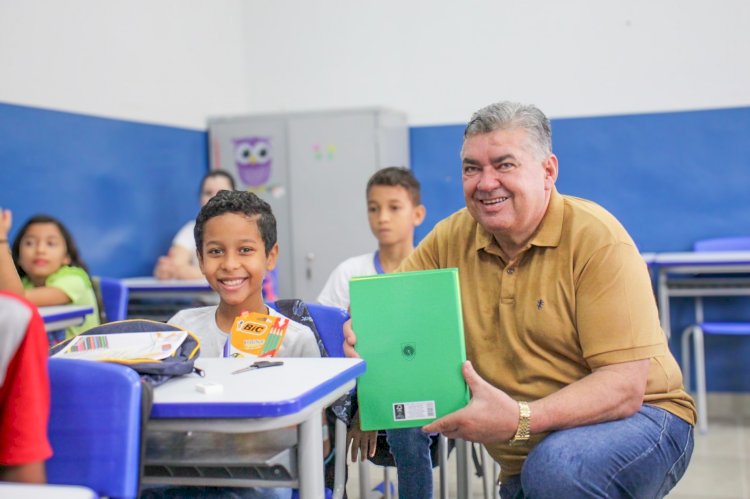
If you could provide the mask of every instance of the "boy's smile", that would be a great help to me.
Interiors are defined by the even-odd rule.
[[[275,267],[278,250],[276,245],[266,254],[264,243],[256,221],[257,217],[251,217],[237,213],[226,213],[210,219],[205,223],[204,230],[203,245],[200,256],[200,267],[210,285],[221,297],[220,310],[237,315],[243,311],[261,311],[265,310],[262,294],[262,283],[266,273]]]

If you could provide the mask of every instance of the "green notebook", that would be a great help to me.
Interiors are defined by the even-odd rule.
[[[356,350],[367,363],[367,372],[358,379],[357,386],[361,428],[367,430],[419,427],[465,406],[469,400],[469,391],[461,373],[461,367],[466,357],[465,350],[458,269],[444,269],[379,275],[355,278],[350,281],[350,293],[352,326],[357,336]]]

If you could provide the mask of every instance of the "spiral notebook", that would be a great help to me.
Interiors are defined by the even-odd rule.
[[[356,350],[367,363],[367,372],[358,379],[357,387],[361,429],[366,430],[378,430],[421,426],[465,406],[469,400],[469,392],[461,373],[461,367],[466,358],[458,270],[453,268],[380,275],[353,278],[350,282],[350,293],[352,326],[357,336]]]

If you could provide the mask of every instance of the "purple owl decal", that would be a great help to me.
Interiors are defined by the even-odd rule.
[[[252,187],[258,187],[266,184],[270,177],[272,161],[272,151],[270,138],[266,137],[246,137],[233,140],[235,155],[235,162],[240,179],[246,185]]]

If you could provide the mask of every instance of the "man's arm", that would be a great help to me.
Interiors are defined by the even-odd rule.
[[[544,398],[529,403],[531,414],[531,434],[625,418],[637,412],[642,404],[650,361],[646,359],[603,366],[585,377]],[[472,399],[466,407],[437,420],[424,427],[424,431],[441,433],[450,438],[458,438],[488,444],[512,439],[518,427],[519,409],[517,402],[502,391],[489,384],[477,374],[470,362],[466,362],[463,367],[463,373],[472,394]]]

